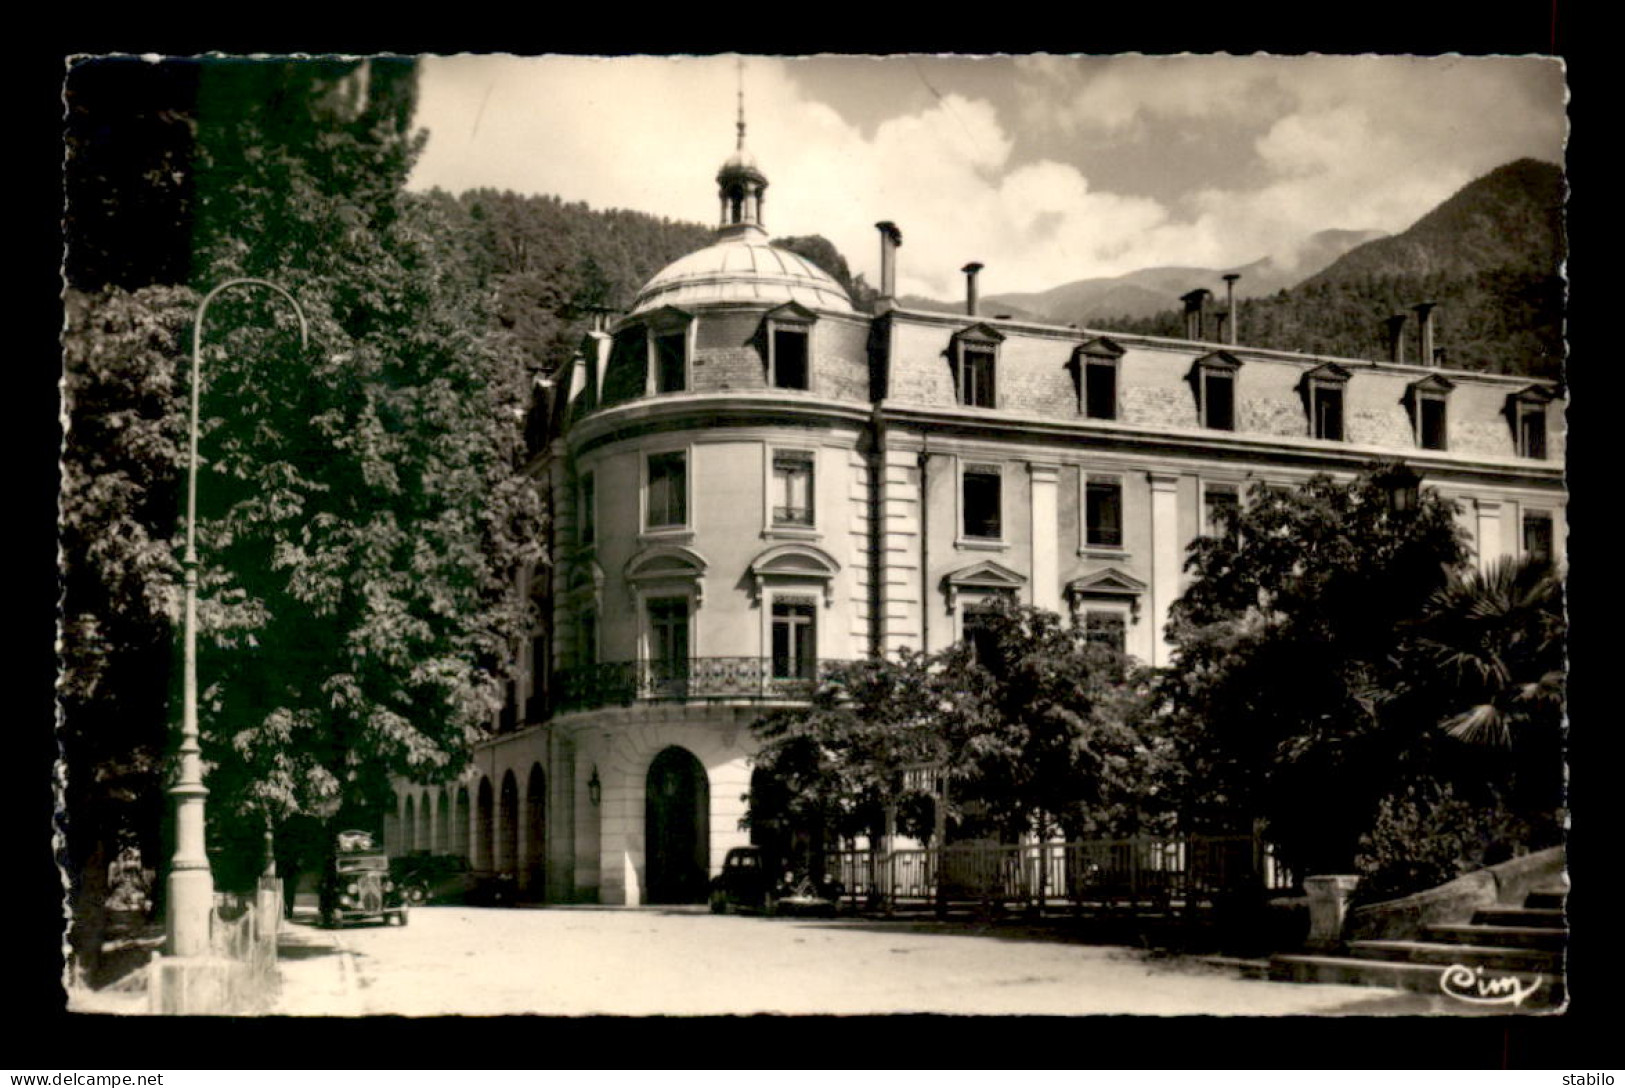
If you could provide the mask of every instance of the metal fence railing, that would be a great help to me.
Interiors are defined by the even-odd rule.
[[[868,849],[839,851],[828,856],[829,878],[840,882],[851,901],[888,907],[941,903],[1016,904],[1041,908],[1132,908],[1176,910],[1207,908],[1226,895],[1289,890],[1292,876],[1276,862],[1267,845],[1252,835],[1215,836],[1143,837],[1017,845],[982,843],[886,851]]]

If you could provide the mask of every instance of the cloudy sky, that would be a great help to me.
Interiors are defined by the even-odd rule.
[[[1027,57],[745,58],[743,70],[749,146],[769,179],[765,220],[772,235],[823,233],[871,283],[879,279],[875,221],[890,218],[903,230],[899,290],[944,298],[958,294],[962,264],[981,260],[983,293],[1035,290],[1155,265],[1235,266],[1270,254],[1285,261],[1308,234],[1328,228],[1401,230],[1472,179],[1521,156],[1561,163],[1566,132],[1564,71],[1558,62],[1537,57]],[[715,169],[733,149],[738,68],[733,58],[462,57],[424,59],[418,120],[431,136],[412,183],[417,187],[512,189],[709,224],[717,220]]]

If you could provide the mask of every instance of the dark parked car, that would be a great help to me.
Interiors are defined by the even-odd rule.
[[[466,858],[458,855],[432,855],[425,852],[411,854],[392,860],[392,872],[407,901],[414,904],[431,903],[459,903],[467,901],[479,884],[478,876],[472,871]]]
[[[329,928],[354,921],[369,920],[407,924],[407,903],[401,887],[392,877],[388,858],[368,832],[346,831],[338,834],[323,870],[319,891],[319,912],[322,925]]]
[[[487,906],[510,906],[517,900],[517,879],[512,872],[477,871],[473,875],[474,883],[464,900],[470,905]]]
[[[815,882],[810,875],[784,873],[771,864],[758,846],[731,848],[724,860],[721,872],[711,881],[709,902],[712,913],[730,913],[736,910],[759,912],[767,915],[786,914],[833,915],[843,891],[839,884]]]

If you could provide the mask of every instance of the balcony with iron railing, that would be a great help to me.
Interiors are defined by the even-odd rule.
[[[788,660],[770,657],[700,657],[674,661],[607,662],[556,673],[550,694],[554,711],[676,700],[731,700],[802,701],[810,699],[818,684],[840,660]]]

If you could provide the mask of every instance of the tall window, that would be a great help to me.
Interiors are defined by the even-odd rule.
[[[797,326],[775,326],[772,331],[771,351],[772,383],[777,388],[799,390],[809,389],[808,345],[810,336],[805,328]]]
[[[1217,351],[1197,359],[1193,366],[1190,378],[1193,382],[1200,424],[1210,429],[1229,431],[1235,430],[1236,387],[1241,361],[1227,351]]]
[[[1344,395],[1341,386],[1324,383],[1316,383],[1311,386],[1311,408],[1313,419],[1313,437],[1329,441],[1342,441],[1344,437]]]
[[[959,402],[966,406],[991,408],[996,407],[995,380],[995,353],[991,347],[965,344],[961,346],[957,378]]]
[[[1554,559],[1554,539],[1553,519],[1549,513],[1532,511],[1524,513],[1522,521],[1523,550],[1526,557],[1549,563]]]
[[[1114,420],[1118,418],[1117,392],[1118,364],[1116,359],[1108,357],[1085,357],[1083,369],[1084,377],[1084,414],[1090,419]]]
[[[1520,401],[1517,406],[1517,450],[1520,457],[1545,460],[1547,454],[1546,431],[1546,410],[1544,404]]]
[[[1419,402],[1419,444],[1425,449],[1443,450],[1447,448],[1447,426],[1446,403],[1443,397],[1433,396],[1425,396]]]
[[[774,679],[814,679],[816,666],[816,608],[814,602],[781,598],[772,605],[772,675]]]
[[[966,465],[962,473],[962,531],[965,538],[997,540],[1002,538],[1002,473],[997,465]]]
[[[673,694],[679,693],[671,687],[687,678],[689,658],[689,601],[685,598],[652,598],[648,602],[650,680],[657,691]]]
[[[1090,546],[1116,548],[1123,546],[1122,483],[1116,477],[1089,477],[1085,487],[1085,543]]]
[[[1226,526],[1234,524],[1233,518],[1227,518],[1226,514],[1238,511],[1240,503],[1239,490],[1235,486],[1207,484],[1203,489],[1203,535],[1216,536],[1226,530]]]
[[[994,662],[997,647],[997,643],[989,623],[989,615],[987,611],[973,606],[965,607],[961,617],[962,638],[971,648],[976,661],[989,666]]]
[[[1421,449],[1448,450],[1448,394],[1454,387],[1454,383],[1440,375],[1434,375],[1412,384],[1408,390],[1416,443]]]
[[[1230,431],[1234,429],[1234,373],[1209,369],[1202,374],[1203,423],[1207,428]]]
[[[1126,639],[1127,617],[1123,612],[1113,610],[1087,609],[1084,616],[1085,638],[1091,643],[1100,645],[1119,653],[1126,653]]]
[[[647,463],[646,527],[655,528],[682,526],[687,524],[686,509],[687,487],[685,453],[681,451],[649,455]]]
[[[582,545],[592,545],[595,541],[596,515],[594,475],[590,471],[581,475],[578,496],[577,522],[579,530],[579,540]]]
[[[677,331],[653,336],[653,347],[655,371],[655,392],[660,393],[682,392],[686,387],[686,331]]]
[[[813,458],[811,452],[793,451],[780,451],[773,455],[772,520],[775,526],[810,526],[814,525],[813,485],[814,479]]]

